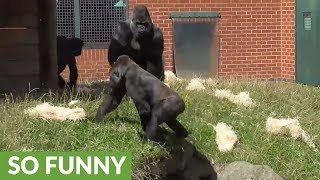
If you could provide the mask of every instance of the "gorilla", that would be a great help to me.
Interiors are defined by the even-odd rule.
[[[64,36],[57,36],[57,45],[58,65],[58,82],[59,88],[64,88],[66,85],[70,87],[71,88],[75,88],[78,77],[78,71],[76,63],[76,58],[74,57],[81,55],[84,43],[81,39],[77,38],[68,38]],[[68,65],[70,72],[69,79],[70,83],[66,84],[64,80],[61,76],[61,72],[65,69],[67,65]]]
[[[149,72],[155,76],[162,81],[164,80],[164,69],[162,55],[163,55],[164,45],[163,33],[159,28],[154,25],[149,14],[147,7],[143,5],[137,5],[134,9],[132,17],[124,21],[120,21],[118,25],[115,33],[111,40],[108,50],[108,61],[111,67],[120,55],[127,55],[141,67]]]
[[[160,124],[164,122],[174,131],[177,137],[188,137],[188,132],[176,118],[180,114],[185,110],[185,104],[182,98],[174,91],[168,87],[156,77],[142,68],[126,55],[121,55],[115,62],[112,67],[110,73],[110,81],[111,91],[100,106],[96,115],[96,122],[102,122],[106,114],[116,109],[121,102],[123,96],[127,91],[127,94],[133,101],[139,114],[143,131],[146,133],[142,138],[163,142],[163,136],[157,136]]]

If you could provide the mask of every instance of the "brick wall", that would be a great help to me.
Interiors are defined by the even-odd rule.
[[[283,0],[281,1],[282,13],[282,71],[281,78],[284,79],[291,79],[289,80],[295,79],[295,0]]]
[[[82,51],[82,55],[77,57],[77,61],[78,73],[79,75],[78,80],[80,83],[83,82],[88,82],[107,79],[109,70],[109,67],[107,59],[107,54],[108,50],[106,49],[85,49]],[[69,79],[69,70],[67,67],[62,74],[63,77]]]
[[[154,23],[163,30],[165,41],[165,48],[164,53],[166,69],[172,69],[173,56],[172,43],[173,36],[172,29],[172,24],[168,14],[171,12],[188,11],[217,11],[221,13],[221,18],[218,26],[220,37],[220,62],[219,77],[224,78],[261,79],[278,79],[282,78],[294,80],[295,54],[294,14],[295,0],[129,0],[129,9],[130,15],[136,3],[137,4],[145,4],[149,10]],[[100,50],[84,50],[83,55],[79,58],[78,63],[80,75],[80,80],[94,80],[107,78],[108,71],[107,56],[107,49]]]

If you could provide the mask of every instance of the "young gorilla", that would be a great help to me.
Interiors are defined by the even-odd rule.
[[[82,49],[84,43],[81,39],[77,38],[71,38],[69,39],[63,36],[57,36],[57,45],[58,65],[58,82],[59,88],[64,88],[66,85],[65,80],[61,77],[61,73],[66,67],[68,65],[70,71],[69,80],[70,81],[67,85],[71,88],[75,87],[78,77],[78,71],[76,63],[76,58],[74,57],[81,55]]]
[[[148,10],[146,6],[142,5],[137,5],[134,9],[132,17],[124,21],[120,21],[114,35],[111,39],[110,45],[108,49],[108,60],[111,67],[120,55],[127,55],[136,63],[141,67],[149,72],[155,76],[162,81],[164,80],[164,69],[162,55],[163,55],[164,45],[163,34],[161,30],[153,24]]]
[[[175,92],[153,75],[140,67],[126,55],[121,55],[114,64],[110,73],[111,91],[99,108],[96,115],[96,122],[102,122],[105,115],[118,107],[121,102],[123,95],[127,92],[128,96],[132,98],[139,113],[143,130],[145,133],[145,137],[151,140],[159,141],[164,141],[162,136],[157,140],[157,132],[159,125],[164,122],[175,132],[178,137],[187,137],[189,132],[176,120],[177,116],[183,112],[185,108],[184,100]]]

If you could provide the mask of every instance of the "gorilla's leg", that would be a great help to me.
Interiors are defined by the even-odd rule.
[[[105,99],[100,106],[98,110],[95,118],[96,122],[98,122],[99,123],[103,121],[105,115],[110,112],[117,108],[121,102],[123,97],[126,93],[126,90],[121,88],[114,88],[110,93]]]
[[[151,112],[151,109],[149,104],[148,103],[148,102],[141,100],[143,101],[135,101],[135,103],[137,110],[138,110],[141,122],[142,128],[145,133],[142,137],[144,139],[148,139],[156,142],[163,143],[164,141],[164,136],[160,136],[163,135],[158,133],[159,128],[158,123],[158,116],[157,112]]]
[[[58,76],[58,84],[59,88],[63,89],[64,88],[66,84],[63,78],[62,78],[60,74]]]
[[[146,127],[151,118],[151,109],[148,103],[144,101],[142,102],[134,102],[140,117],[142,128],[144,132],[146,131]]]
[[[152,115],[151,118],[147,123],[145,128],[146,130],[145,129],[145,134],[146,138],[147,138],[154,141],[162,142],[164,141],[164,137],[157,134],[159,126],[158,125],[158,121],[159,115],[157,113],[153,113],[152,111]]]
[[[70,63],[69,61],[68,65],[70,72],[69,78],[70,82],[70,88],[74,88],[76,85],[78,77],[78,71],[76,63],[76,61],[75,57],[72,57],[72,59],[70,59]]]
[[[63,65],[59,64],[58,67],[58,85],[60,89],[61,87],[61,89],[65,88],[66,82],[65,81],[60,74],[61,74],[64,69],[65,69],[66,65],[64,63]]]
[[[183,101],[179,98],[175,96],[170,96],[172,97],[169,97],[163,101],[162,101],[161,105],[162,115],[163,113],[162,121],[166,123],[175,133],[178,137],[186,137],[188,136],[188,132],[178,120],[176,119],[178,115],[182,113],[184,111],[185,107],[185,105]]]
[[[184,138],[188,136],[188,132],[183,126],[180,122],[175,119],[171,119],[166,122],[166,123],[175,133],[177,137],[184,137]]]
[[[163,119],[163,117],[167,115],[163,114],[162,115],[163,111],[160,103],[152,108],[151,117],[149,120],[145,121],[140,121],[142,122],[145,133],[146,138],[157,142],[164,143],[165,139],[163,134],[161,132],[159,125],[161,123],[161,119]],[[143,120],[142,118],[141,120]]]

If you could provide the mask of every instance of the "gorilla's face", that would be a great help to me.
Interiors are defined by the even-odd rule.
[[[114,87],[118,85],[121,80],[120,74],[118,70],[117,69],[113,69],[110,73],[110,82],[112,87]]]
[[[148,11],[146,7],[142,5],[139,5],[135,7],[133,14],[131,25],[130,25],[132,33],[133,33],[135,38],[138,40],[140,40],[145,37],[149,36],[152,32],[152,22]]]
[[[148,34],[151,30],[151,26],[149,22],[144,20],[136,19],[137,20],[133,20],[133,22],[135,26],[135,27],[137,30],[136,38],[139,39],[143,37],[143,36]]]
[[[124,55],[120,55],[117,60],[113,65],[110,72],[110,81],[112,86],[116,86],[123,85],[125,79],[124,78],[124,74],[130,62],[132,62],[132,60],[128,57],[130,56]]]

